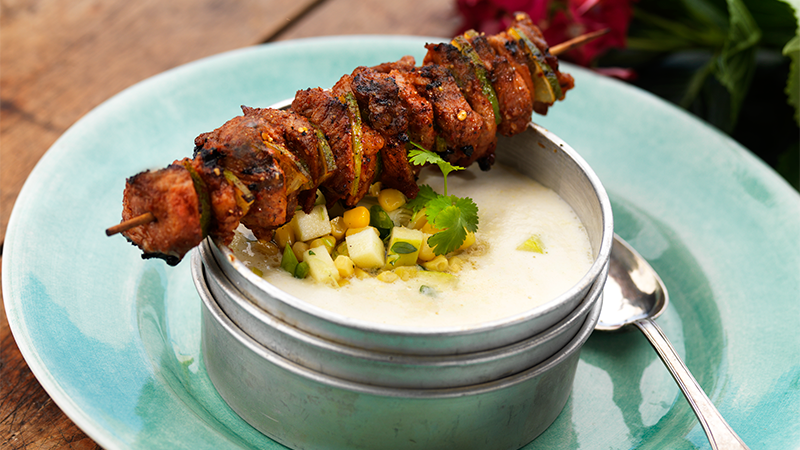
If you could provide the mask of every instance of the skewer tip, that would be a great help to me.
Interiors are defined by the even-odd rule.
[[[552,55],[557,56],[575,48],[585,44],[602,36],[610,32],[610,28],[606,28],[604,29],[598,30],[578,36],[562,43],[552,46],[549,50]]]
[[[146,224],[155,221],[155,216],[151,212],[148,212],[124,221],[117,225],[110,227],[106,229],[106,235],[111,236],[128,230],[132,228]]]

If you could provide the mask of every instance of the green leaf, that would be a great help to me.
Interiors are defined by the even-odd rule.
[[[792,6],[793,3],[796,7],[800,5],[800,1],[796,0],[744,0],[745,4],[762,32],[762,38],[759,44],[759,47],[780,50],[796,35],[797,27],[797,18]]]
[[[432,200],[440,196],[435,192],[431,186],[427,185],[422,185],[419,187],[419,191],[416,197],[407,202],[406,207],[410,208],[415,213],[422,209]]]
[[[460,198],[453,196],[447,197],[441,196],[429,202],[426,211],[429,222],[437,229],[444,230],[434,234],[428,239],[428,243],[433,249],[436,255],[446,254],[458,249],[465,240],[467,232],[476,232],[478,227],[478,207],[471,198]]]
[[[428,243],[433,249],[435,255],[443,255],[451,252],[457,249],[464,241],[466,237],[466,231],[463,226],[455,226],[455,227],[436,233],[429,237]],[[458,209],[452,206],[445,210],[445,214],[451,218],[455,218],[458,217]]]
[[[794,117],[797,124],[800,125],[800,0],[784,0],[784,2],[790,5],[794,12],[795,26],[795,36],[783,47],[782,51],[783,55],[788,56],[791,60],[790,65],[789,74],[785,90],[787,97],[787,102],[794,107],[795,111]]]
[[[758,44],[761,38],[761,32],[749,11],[741,0],[727,0],[730,23],[726,42],[716,60],[713,70],[715,77],[727,90],[731,98],[730,119],[730,128],[735,125],[740,109],[749,89],[756,66],[755,58]]]
[[[800,191],[800,142],[796,142],[778,156],[778,162],[776,169],[796,190]]]
[[[409,161],[413,164],[423,166],[427,164],[437,164],[444,177],[444,195],[447,195],[447,176],[450,172],[464,169],[464,167],[453,165],[446,161],[438,154],[422,147],[415,143],[411,142],[416,148],[409,151],[408,155]]]
[[[391,247],[391,251],[397,254],[410,254],[415,252],[419,249],[413,245],[407,242],[403,241],[398,241]]]
[[[463,198],[456,198],[455,205],[461,212],[461,216],[467,231],[473,232],[477,231],[479,222],[478,213],[478,206],[471,198],[467,197]]]

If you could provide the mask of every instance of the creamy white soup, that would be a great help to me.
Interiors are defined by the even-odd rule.
[[[233,246],[234,253],[270,283],[308,303],[349,317],[375,323],[417,328],[446,327],[466,327],[515,315],[548,302],[575,285],[588,271],[593,261],[591,247],[586,231],[572,208],[553,191],[505,166],[497,164],[488,172],[482,172],[476,167],[448,175],[448,193],[462,197],[471,197],[479,207],[479,225],[475,244],[458,257],[464,262],[460,270],[452,275],[421,271],[407,280],[398,279],[390,283],[371,277],[360,279],[354,278],[339,288],[318,283],[311,279],[297,279],[278,267],[279,261],[255,258],[248,245]],[[431,185],[437,192],[443,192],[441,174],[433,170],[424,170],[418,183]],[[541,245],[541,253],[518,249],[534,235]]]

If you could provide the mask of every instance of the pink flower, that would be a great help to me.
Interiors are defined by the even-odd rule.
[[[464,30],[471,28],[491,34],[499,32],[509,24],[511,16],[514,12],[521,11],[528,13],[534,23],[541,28],[546,39],[551,46],[586,33],[607,28],[611,29],[609,33],[595,40],[573,50],[561,57],[585,66],[589,65],[599,56],[611,48],[624,48],[626,44],[626,37],[632,14],[631,3],[636,0],[457,0],[457,6],[464,19]]]

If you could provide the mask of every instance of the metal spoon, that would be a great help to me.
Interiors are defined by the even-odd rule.
[[[698,418],[708,438],[713,449],[749,449],[730,427],[691,374],[670,343],[659,326],[652,320],[661,314],[668,304],[668,293],[660,277],[644,259],[620,237],[615,234],[609,265],[609,275],[603,293],[603,306],[596,330],[607,331],[616,330],[627,325],[634,325],[642,331],[667,367],[679,386]]]

